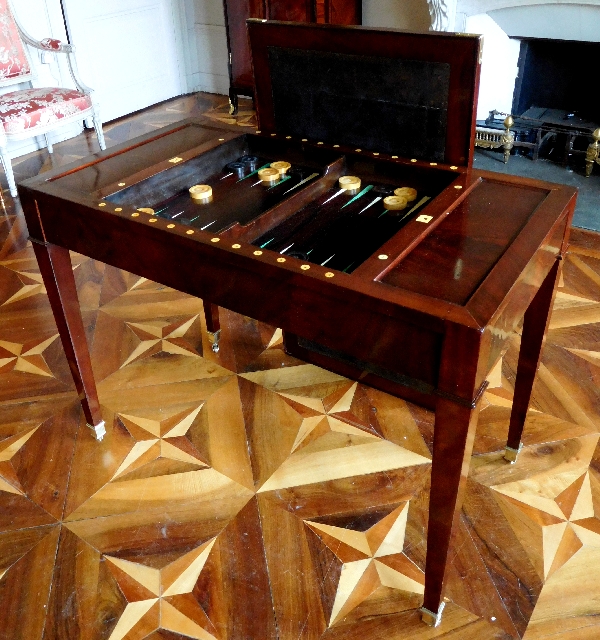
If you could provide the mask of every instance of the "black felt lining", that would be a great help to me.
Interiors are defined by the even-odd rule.
[[[439,161],[444,161],[450,74],[450,65],[445,63],[268,47],[276,128],[280,132],[334,143],[350,145],[400,156]]]

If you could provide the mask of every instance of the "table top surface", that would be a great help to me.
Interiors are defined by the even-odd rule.
[[[103,229],[120,219],[133,237],[159,232],[164,242],[191,241],[225,252],[246,258],[352,290],[421,310],[438,317],[461,316],[456,307],[469,308],[488,286],[499,304],[575,194],[573,188],[460,168],[277,135],[252,134],[240,135],[188,121],[112,149],[69,167],[26,181],[23,186],[36,194],[77,204],[68,216],[50,207],[42,210],[45,235],[69,243],[80,215],[85,217],[84,227],[91,228],[90,212],[98,224],[93,242],[100,242]],[[258,180],[258,170],[277,160],[289,161],[291,171],[273,185]],[[387,210],[382,200],[402,186],[417,191],[402,211]],[[190,199],[188,188],[199,183],[213,186],[212,200],[199,204]],[[362,179],[358,192],[342,191],[338,178],[350,174]],[[250,156],[255,160],[237,174],[230,165]]]
[[[31,238],[37,242],[58,245],[278,327],[294,335],[377,368],[381,375],[413,389],[422,404],[438,386],[446,336],[460,333],[475,351],[469,357],[477,371],[475,389],[480,389],[489,370],[557,258],[565,250],[576,191],[570,187],[410,159],[273,134],[236,134],[186,121],[19,184],[19,190]],[[297,176],[273,186],[254,179],[256,169],[246,168],[243,177],[230,176],[227,166],[249,155],[257,158],[256,168],[270,161],[286,161],[310,180],[277,200],[273,194],[297,183]],[[386,210],[376,198],[403,186],[415,190],[416,209]],[[191,185],[207,183],[214,188],[213,202],[193,204],[199,220],[180,208]],[[473,380],[465,378],[437,390],[468,403],[474,402]],[[354,196],[339,188],[340,177],[359,176],[362,186]],[[300,236],[302,256],[289,251]],[[463,348],[445,362],[467,358]],[[206,226],[215,213],[215,232]]]

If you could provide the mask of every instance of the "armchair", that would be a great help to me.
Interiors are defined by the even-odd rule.
[[[34,70],[27,53],[26,46],[45,51],[66,55],[69,70],[76,88],[51,87],[20,89],[0,95],[0,156],[7,178],[10,192],[13,197],[18,196],[7,145],[10,140],[18,140],[44,135],[48,152],[52,154],[52,147],[47,133],[76,121],[93,121],[100,148],[106,149],[98,107],[92,97],[92,90],[81,81],[78,75],[73,46],[50,38],[39,41],[34,39],[24,32],[11,10],[9,0],[0,0],[0,87],[29,82],[34,78]]]

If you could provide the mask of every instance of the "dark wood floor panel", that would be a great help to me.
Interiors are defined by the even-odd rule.
[[[223,310],[221,350],[215,355],[207,340],[202,301],[81,256],[71,256],[108,435],[99,444],[84,423],[19,207],[6,195],[0,221],[0,639],[5,640],[135,640],[367,640],[511,640],[590,640],[600,637],[600,236],[578,231],[568,255],[524,433],[524,448],[515,466],[501,458],[508,427],[519,344],[517,336],[492,373],[483,402],[459,532],[453,551],[447,604],[441,626],[433,630],[420,622],[433,422],[431,412],[285,355],[279,329]],[[253,126],[255,114],[247,107],[232,119],[222,98],[189,95],[106,127],[109,146],[191,115],[230,126]],[[57,146],[52,160],[44,151],[21,158],[14,166],[18,179],[94,152],[95,138],[85,134]]]

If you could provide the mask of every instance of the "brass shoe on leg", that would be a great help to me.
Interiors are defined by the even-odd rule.
[[[94,433],[95,437],[97,441],[102,441],[106,433],[105,422],[106,421],[102,421],[95,426],[88,423],[86,423],[86,426],[91,429]]]
[[[220,349],[219,344],[221,333],[220,329],[215,332],[207,332],[208,338],[213,352],[218,353]]]
[[[421,620],[428,625],[432,627],[437,627],[441,623],[442,613],[445,606],[445,602],[442,602],[439,606],[437,613],[431,611],[425,607],[421,607],[419,610],[421,613]]]
[[[513,464],[515,463],[521,450],[522,450],[523,446],[524,445],[520,444],[518,449],[516,449],[506,446],[504,456],[505,460]]]

